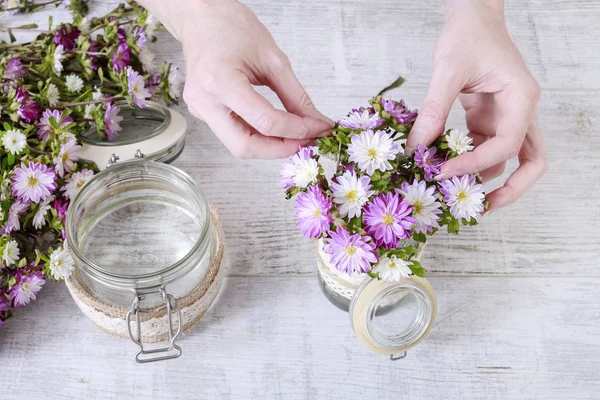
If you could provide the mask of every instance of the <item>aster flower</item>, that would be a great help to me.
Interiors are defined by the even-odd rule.
[[[16,89],[15,96],[15,100],[19,103],[23,103],[29,100],[29,93],[21,87],[19,87]]]
[[[54,44],[63,46],[63,49],[67,51],[72,50],[76,47],[76,41],[80,34],[80,32],[77,27],[70,24],[63,24],[56,32],[53,41]]]
[[[28,123],[35,121],[39,116],[40,112],[39,105],[36,101],[26,98],[22,103],[20,107],[18,108],[17,113],[19,117]]]
[[[485,198],[484,190],[483,186],[476,181],[476,176],[467,174],[460,177],[453,177],[440,183],[440,192],[444,195],[444,200],[450,208],[451,214],[456,218],[469,220],[472,218],[478,219],[480,215],[484,210],[484,206],[483,202]]]
[[[59,190],[66,192],[64,194],[68,199],[73,199],[79,191],[86,183],[90,181],[93,176],[93,171],[86,169],[82,169],[81,171],[73,173],[70,178],[66,179],[66,185]]]
[[[33,220],[33,224],[34,228],[39,230],[44,226],[46,222],[45,217],[47,213],[51,207],[50,204],[55,200],[54,196],[48,196],[39,206],[38,211],[34,215]]]
[[[78,76],[74,74],[70,74],[70,75],[66,77],[66,84],[67,88],[70,92],[75,93],[80,92],[83,87],[84,83],[82,79]]]
[[[155,67],[154,60],[155,60],[155,56],[147,47],[143,47],[139,54],[139,59],[142,64],[143,67],[146,72],[150,72],[154,71]]]
[[[449,148],[457,154],[459,155],[472,150],[474,147],[472,144],[472,138],[468,136],[468,134],[457,129],[452,129],[445,136]]]
[[[65,56],[64,53],[64,49],[63,45],[58,45],[55,49],[53,55],[53,68],[56,74],[60,76],[63,69],[63,65],[62,62]]]
[[[146,100],[150,95],[149,91],[145,87],[145,83],[143,77],[137,72],[130,67],[129,66],[127,70],[128,88],[128,94],[131,96],[133,104],[138,107],[142,108],[146,107]]]
[[[373,236],[378,247],[383,245],[388,249],[392,249],[398,247],[398,239],[408,239],[412,226],[417,220],[410,216],[413,208],[397,194],[390,192],[380,195],[375,198],[365,206],[364,213],[363,222],[365,226],[365,231]]]
[[[430,180],[436,175],[440,173],[440,169],[445,161],[437,154],[437,148],[435,147],[427,148],[422,145],[418,145],[415,152],[414,157],[415,162],[418,167],[424,169],[425,175],[425,179]]]
[[[65,279],[69,277],[74,269],[74,261],[71,255],[67,249],[56,249],[50,256],[49,267],[53,278],[57,280]]]
[[[48,86],[46,93],[46,99],[47,99],[50,106],[53,107],[58,103],[59,99],[59,92],[56,86],[52,83],[51,82]]]
[[[159,22],[152,14],[148,13],[148,17],[146,18],[145,25],[145,29],[147,37],[153,37],[155,31],[158,27],[159,26]]]
[[[36,300],[36,295],[41,289],[45,282],[42,272],[37,271],[28,275],[24,275],[20,272],[16,273],[17,282],[9,291],[10,298],[16,308],[26,305],[32,300]]]
[[[347,128],[354,129],[360,129],[371,130],[375,129],[383,124],[386,121],[377,114],[372,107],[366,108],[362,107],[359,109],[355,109],[350,112],[347,116],[338,122],[338,124]]]
[[[178,99],[181,94],[181,84],[180,80],[178,76],[179,68],[171,68],[168,78],[169,96],[174,99]]]
[[[60,199],[57,199],[53,201],[53,207],[56,211],[58,216],[63,222],[65,221],[69,203],[65,201]]]
[[[404,198],[407,203],[412,206],[413,210],[412,215],[416,220],[417,224],[415,228],[415,232],[420,233],[426,233],[430,232],[435,228],[439,227],[438,221],[440,220],[439,214],[441,214],[441,203],[437,201],[435,193],[435,186],[428,187],[425,181],[415,181],[411,184],[405,181],[402,185],[402,189],[398,191]]]
[[[371,130],[366,130],[357,135],[352,136],[351,141],[348,147],[349,160],[358,164],[359,168],[364,171],[370,176],[377,170],[384,172],[393,168],[389,161],[395,159],[400,150],[399,146],[395,143],[393,139],[387,132],[380,130],[374,132]]]
[[[77,153],[82,147],[77,145],[76,139],[73,138],[66,143],[62,144],[58,155],[53,161],[55,165],[55,169],[57,173],[61,178],[65,176],[63,174],[72,172],[73,163],[80,159]]]
[[[96,53],[98,52],[98,48],[96,42],[90,39],[89,43],[89,47],[87,56],[90,60],[92,64],[91,64],[90,68],[94,71],[97,71],[99,67],[98,63],[98,59],[97,55],[91,53]]]
[[[350,235],[348,231],[342,227],[338,227],[336,231],[331,233],[331,237],[327,240],[323,250],[331,256],[331,261],[339,271],[348,273],[350,275],[358,274],[370,271],[372,268],[371,264],[377,262],[377,255],[375,251],[376,247],[369,236],[362,236],[359,234]]]
[[[108,140],[111,141],[115,140],[118,137],[119,133],[122,129],[120,123],[123,119],[123,117],[119,115],[120,109],[119,107],[114,105],[111,103],[107,103],[106,108],[104,119],[105,127],[105,133]]]
[[[25,67],[22,64],[19,58],[14,57],[7,62],[6,67],[4,74],[4,78],[14,80],[24,77],[26,73]]]
[[[126,43],[121,43],[118,48],[116,52],[113,52],[112,57],[112,64],[114,72],[118,72],[127,67],[129,64],[131,56],[131,50]]]
[[[333,220],[330,214],[330,210],[332,206],[331,201],[325,197],[321,190],[318,186],[314,185],[308,187],[308,191],[300,193],[297,197],[296,202],[296,217],[298,220],[296,224],[301,230],[306,237],[313,238],[317,238],[321,236],[323,232],[327,230]]]
[[[343,217],[347,216],[351,218],[362,215],[362,207],[375,192],[370,190],[371,186],[369,177],[365,176],[359,178],[353,171],[347,171],[341,176],[337,177],[337,182],[332,182],[331,186],[333,193],[333,202],[339,205],[340,216]]]
[[[416,109],[412,111],[407,108],[403,100],[399,102],[389,99],[390,100],[381,98],[381,103],[385,111],[399,123],[397,124],[413,124],[416,120],[418,113]]]
[[[83,17],[78,25],[78,29],[79,28],[81,34],[86,34],[90,33],[91,26],[91,22],[87,17]]]
[[[141,49],[145,48],[145,47],[147,40],[147,36],[145,30],[140,27],[135,27],[133,30],[133,36],[137,38],[136,41],[137,46]]]
[[[21,164],[21,166],[14,169],[13,184],[12,183],[13,194],[23,201],[28,202],[38,202],[44,199],[52,193],[56,187],[55,180],[56,176],[54,171],[41,163],[30,161],[29,165]]]
[[[2,143],[8,152],[14,155],[18,155],[26,148],[27,144],[27,139],[25,135],[18,129],[13,129],[7,131],[2,138]]]
[[[50,135],[54,130],[50,121],[53,119],[58,125],[60,129],[64,129],[68,125],[74,121],[71,117],[64,115],[58,110],[52,110],[48,109],[43,112],[42,117],[38,125],[38,129],[37,134],[40,140],[47,141]]]
[[[412,272],[407,261],[406,261],[393,255],[390,257],[385,257],[381,258],[379,262],[373,270],[373,272],[377,272],[382,280],[390,282],[397,282],[410,276]]]
[[[6,223],[3,230],[3,234],[9,234],[20,229],[20,216],[24,214],[29,208],[29,205],[18,200],[14,203],[13,203],[9,210]]]
[[[282,169],[280,173],[280,181],[285,190],[293,186],[304,188],[313,182],[319,173],[319,167],[317,162],[313,158],[313,149],[310,147],[301,147],[299,151],[290,158],[290,160],[282,165]]]
[[[14,239],[6,243],[2,255],[2,259],[7,265],[11,265],[16,263],[19,259],[19,253],[20,253],[18,245]]]

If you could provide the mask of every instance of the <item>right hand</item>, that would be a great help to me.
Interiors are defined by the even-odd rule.
[[[246,6],[234,0],[207,0],[201,1],[181,0],[165,8],[167,2],[147,0],[148,8],[158,16],[161,21],[182,43],[186,63],[187,75],[183,97],[193,115],[205,121],[230,151],[238,158],[281,158],[289,156],[318,137],[326,136],[334,123],[318,111],[294,73],[287,57],[278,47],[268,30]],[[287,111],[278,110],[253,89],[253,85],[266,85],[276,93]]]

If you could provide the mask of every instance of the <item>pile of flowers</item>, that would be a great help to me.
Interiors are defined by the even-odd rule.
[[[423,243],[445,225],[448,233],[458,233],[460,225],[475,225],[487,206],[483,187],[478,176],[466,175],[439,180],[440,169],[447,160],[473,149],[472,140],[466,133],[453,129],[447,131],[430,147],[419,145],[413,155],[406,154],[404,148],[407,136],[417,116],[417,110],[409,110],[403,101],[398,102],[378,96],[370,100],[370,106],[354,109],[333,127],[333,136],[319,139],[316,147],[304,147],[282,166],[280,177],[288,199],[295,196],[297,225],[306,237],[324,240],[323,250],[331,256],[331,262],[340,271],[353,275],[365,273],[387,281],[397,281],[412,275],[423,276],[426,271],[414,258],[417,243]],[[329,181],[320,162],[322,156],[336,161],[336,171]]]
[[[159,69],[147,44],[154,39],[157,22],[147,11],[134,4],[122,4],[105,16],[90,18],[84,17],[85,6],[81,1],[71,0],[58,3],[72,10],[73,21],[53,27],[50,19],[50,28],[26,44],[0,42],[0,213],[0,326],[11,314],[12,309],[24,306],[34,299],[47,279],[62,280],[69,276],[74,267],[73,259],[63,245],[65,216],[70,202],[97,170],[97,166],[79,158],[79,134],[95,129],[100,137],[110,141],[116,139],[121,129],[120,103],[142,108],[152,99],[159,99],[167,103],[175,102],[180,94],[177,70],[165,62]],[[31,1],[5,1],[0,11],[32,11],[49,2],[37,5]]]

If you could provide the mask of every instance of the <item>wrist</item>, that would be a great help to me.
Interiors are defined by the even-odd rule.
[[[444,0],[445,10],[445,18],[447,20],[458,15],[468,14],[473,15],[485,15],[488,17],[503,21],[504,19],[504,0]]]

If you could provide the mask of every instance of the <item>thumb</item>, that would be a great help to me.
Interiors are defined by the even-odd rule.
[[[462,82],[454,77],[446,71],[440,72],[435,70],[424,102],[422,106],[418,111],[418,116],[414,125],[411,130],[406,143],[406,154],[412,154],[419,143],[428,147],[433,141],[443,133],[447,118],[451,108],[462,88]]]

